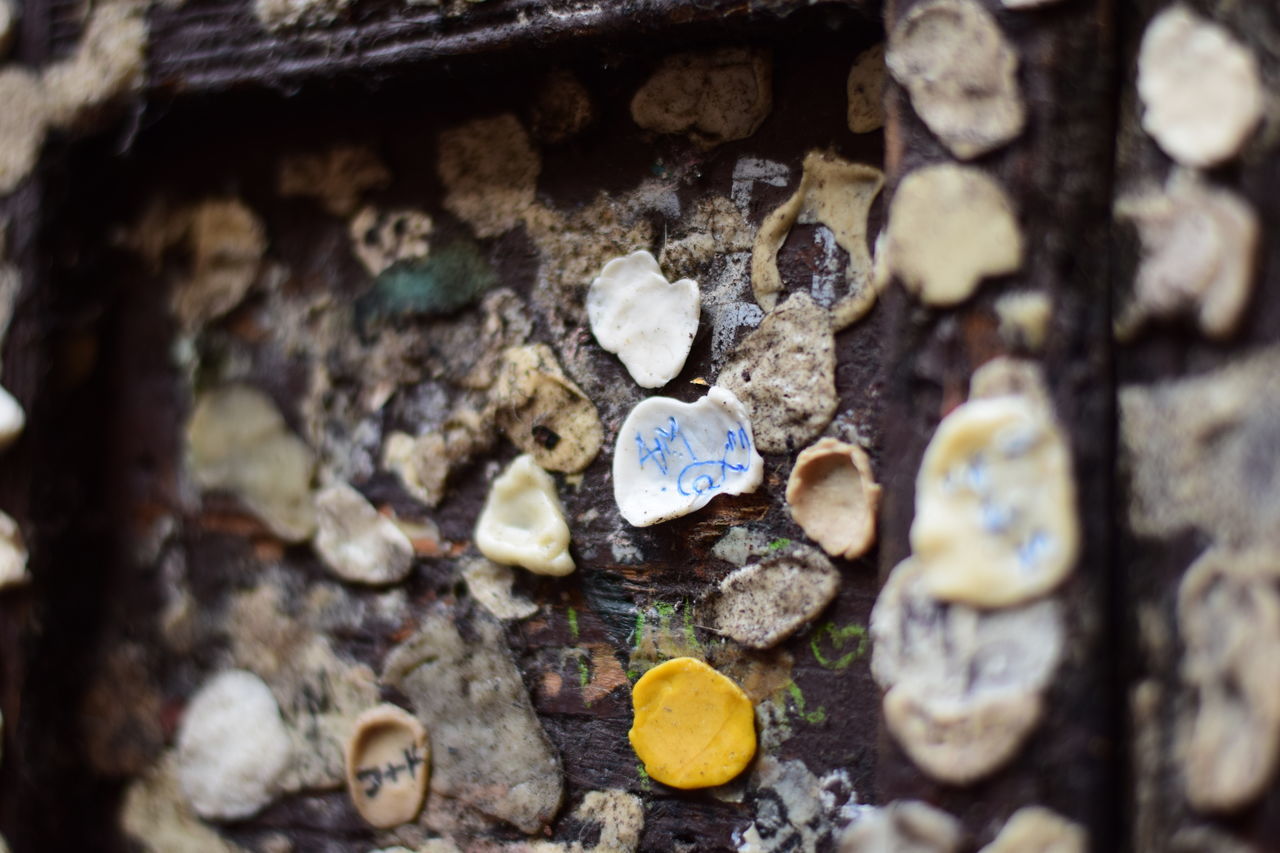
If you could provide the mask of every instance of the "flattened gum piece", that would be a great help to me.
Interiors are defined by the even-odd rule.
[[[1168,6],[1149,23],[1142,40],[1138,58],[1137,88],[1144,107],[1142,126],[1173,159],[1192,168],[1207,168],[1220,164],[1238,153],[1263,117],[1264,94],[1257,60],[1249,49],[1236,40],[1227,29],[1193,13],[1185,4],[1178,3]]]
[[[575,567],[569,552],[570,534],[557,493],[554,480],[538,466],[532,455],[526,454],[516,458],[494,482],[476,525],[475,542],[482,554],[498,563],[521,566],[538,574],[561,576],[571,573]]]
[[[1121,466],[1129,473],[1130,493],[1125,510],[1136,534],[1158,537],[1180,536],[1194,528],[1211,540],[1222,542],[1267,542],[1274,545],[1280,537],[1280,479],[1273,476],[1270,465],[1258,465],[1258,459],[1272,459],[1280,413],[1280,349],[1272,345],[1237,353],[1224,366],[1175,380],[1121,386],[1119,396]]]
[[[389,828],[414,820],[421,809],[427,788],[431,763],[430,749],[425,728],[415,717],[395,705],[383,704],[363,712],[356,720],[354,730],[346,748],[346,778],[349,795],[360,814],[371,826]]]
[[[1071,458],[1058,428],[1034,401],[1017,395],[971,400],[951,412],[939,426],[924,455],[917,479],[915,516],[910,533],[913,552],[927,575],[930,592],[939,598],[984,607],[1004,607],[1032,600],[1058,586],[1074,568],[1079,546],[1079,526]]]
[[[995,307],[999,322],[999,329],[1002,339],[1011,346],[1022,346],[1033,352],[1041,350],[1048,336],[1053,313],[1053,303],[1046,293],[1031,291],[1020,291],[1003,294],[997,301]]]
[[[1263,715],[1280,723],[1280,550],[1266,545],[1241,549],[1218,546],[1207,550],[1186,572],[1178,590],[1178,627],[1186,648],[1184,676],[1191,684],[1202,685],[1215,679],[1230,679],[1233,694],[1257,707]]]
[[[20,403],[8,390],[0,386],[0,450],[6,449],[18,439],[25,427],[26,415]]]
[[[507,348],[504,352],[502,364],[490,395],[493,402],[495,419],[511,441],[524,452],[533,455],[540,466],[547,470],[571,473],[582,471],[595,459],[603,440],[603,428],[595,406],[580,388],[565,376],[551,348],[543,344]]]
[[[497,619],[523,619],[538,611],[538,606],[529,600],[512,592],[515,575],[513,568],[482,558],[476,558],[462,561],[462,574],[471,596],[486,610]]]
[[[0,60],[5,59],[13,39],[14,25],[17,14],[17,10],[13,0],[0,0]]]
[[[629,739],[649,776],[664,784],[683,789],[701,788],[724,784],[738,775],[755,755],[756,741],[754,711],[750,699],[734,682],[698,659],[683,657],[668,661],[646,672],[634,685],[632,696],[635,716]]]
[[[6,513],[0,512],[0,591],[6,587],[26,583],[30,577],[27,570],[28,554],[20,529],[16,521]]]
[[[886,64],[895,79],[908,90],[913,108],[930,130],[960,159],[971,159],[1007,144],[1023,131],[1026,110],[1017,83],[1018,56],[992,15],[976,0],[925,0],[902,17],[890,35]]]
[[[499,623],[479,609],[461,613],[450,608],[434,607],[421,616],[419,632],[388,653],[381,681],[402,690],[412,704],[416,716],[429,728],[433,753],[430,787],[435,794],[509,823],[528,835],[539,833],[557,814],[563,797],[564,781],[559,756],[541,725]],[[459,622],[468,626],[465,638],[459,630]]]
[[[1280,757],[1280,552],[1266,546],[1242,550],[1219,546],[1208,549],[1188,570],[1180,586],[1178,598],[1178,627],[1185,650],[1182,667],[1183,680],[1196,691],[1196,701],[1190,709],[1191,719],[1179,734],[1177,750],[1182,766],[1188,801],[1197,809],[1208,812],[1234,811],[1257,799],[1274,776]]]
[[[1258,799],[1266,789],[1275,772],[1278,736],[1276,719],[1267,717],[1256,707],[1231,695],[1226,685],[1221,683],[1200,689],[1194,716],[1180,733],[1176,753],[1180,761],[1187,799],[1196,810],[1209,813],[1233,812]]]
[[[535,200],[537,179],[541,169],[540,157],[519,120],[509,113],[492,117],[477,119],[444,131],[439,136],[437,169],[446,190],[444,206],[457,217],[471,225],[477,237],[485,238],[498,236],[518,224]]]
[[[880,593],[870,616],[869,631],[872,644],[871,672],[876,681],[887,690],[908,683],[921,704],[935,706],[954,716],[968,709],[980,709],[994,697],[1038,693],[1048,688],[1062,657],[1066,631],[1059,601],[1048,597],[1017,607],[981,610],[961,604],[947,604],[929,594],[918,560],[910,557],[894,568]]]
[[[884,696],[883,707],[887,727],[915,764],[935,779],[954,785],[967,785],[995,771],[1014,756],[1042,716],[1043,704],[1039,693],[1023,693],[988,697],[979,704],[957,705],[953,711],[936,702],[926,702],[914,694],[912,682],[892,687]]]
[[[839,406],[835,383],[836,347],[827,312],[805,292],[795,292],[784,303],[768,313],[756,329],[740,342],[717,378],[717,384],[737,396],[749,411],[755,443],[765,453],[788,453],[814,439],[830,422]]]
[[[826,436],[801,452],[787,482],[786,497],[792,516],[805,532],[830,555],[853,559],[865,553],[875,541],[876,525],[881,489],[874,479],[869,458],[862,448]]]
[[[272,31],[299,26],[322,26],[332,23],[343,10],[350,4],[351,0],[254,0],[253,7],[256,18],[267,29]]]
[[[395,583],[404,579],[411,570],[413,557],[413,544],[391,519],[384,517],[355,489],[344,483],[337,483],[319,492],[315,498],[317,529],[313,542],[316,552],[337,576],[349,582],[377,585]]]
[[[806,155],[800,184],[790,198],[768,215],[758,231],[752,252],[751,281],[756,302],[767,312],[773,312],[783,288],[776,257],[794,224],[822,224],[832,232],[838,246],[849,255],[845,275],[848,291],[830,308],[832,331],[840,331],[863,317],[875,303],[877,290],[872,279],[873,262],[866,244],[867,221],[871,205],[883,186],[883,173],[873,167],[843,160],[831,152],[811,151]]]
[[[257,389],[243,385],[227,385],[200,394],[186,428],[189,457],[193,478],[202,489],[231,491],[281,539],[298,542],[309,537],[316,527],[311,486],[315,463],[311,448],[291,433],[272,399]]]
[[[51,126],[68,127],[126,92],[140,87],[145,72],[145,53],[148,31],[144,4],[107,3],[94,6],[85,25],[83,35],[73,55],[45,67],[43,71],[43,96]]]
[[[36,163],[45,135],[48,118],[48,108],[39,78],[24,68],[16,66],[0,69],[0,196],[7,195],[26,177]]]
[[[840,839],[838,847],[839,853],[957,853],[964,840],[964,831],[961,822],[948,813],[917,800],[898,800],[881,807],[874,807],[850,825]]]
[[[1260,231],[1257,215],[1247,200],[1227,189],[1213,186],[1191,170],[1175,170],[1163,188],[1121,198],[1116,205],[1116,216],[1135,223],[1143,247],[1130,301],[1116,322],[1116,334],[1122,340],[1131,337],[1147,319],[1168,317],[1181,313],[1194,314],[1203,333],[1212,338],[1226,338],[1235,332],[1254,287]]]
[[[768,52],[737,48],[728,48],[706,52],[683,53],[666,58],[645,84],[637,91],[631,102],[632,119],[641,127],[663,133],[688,133],[701,147],[708,148],[721,143],[750,136],[766,118],[772,106],[772,64]]]
[[[889,267],[922,302],[936,306],[952,306],[970,298],[983,278],[1017,272],[1023,262],[1023,236],[1009,199],[999,184],[978,169],[952,164],[942,164],[915,169],[902,180],[890,204],[887,245]]]
[[[185,328],[192,329],[226,314],[241,302],[257,277],[267,244],[264,224],[243,202],[234,198],[209,198],[175,215],[174,220],[186,219],[184,241],[191,257],[189,272],[176,283],[170,298],[171,310]]]
[[[278,794],[278,781],[286,769],[290,755],[290,741],[276,701],[269,687],[257,676],[245,670],[226,670],[208,679],[188,702],[176,738],[178,781],[187,802],[197,814],[207,819],[234,820],[251,816],[269,803]]]
[[[370,274],[376,278],[395,264],[422,260],[428,257],[434,224],[430,216],[420,210],[412,208],[382,209],[369,205],[361,209],[351,220],[349,228],[353,252]]]
[[[1039,806],[1027,806],[1017,810],[1006,823],[996,838],[989,844],[983,847],[979,853],[1088,853],[1088,835],[1083,827],[1066,819],[1049,809]]]
[[[325,151],[310,153],[301,153],[285,156],[280,163],[277,182],[277,191],[284,197],[309,197],[317,199],[328,213],[345,218],[355,213],[364,192],[370,189],[386,187],[390,182],[392,176],[373,150],[365,145],[337,145]]]
[[[839,586],[840,574],[821,553],[810,547],[800,545],[767,557],[758,563],[733,571],[719,584],[719,596],[712,611],[716,630],[749,647],[763,649],[775,646],[821,612],[835,597]]]
[[[884,89],[886,72],[885,61],[885,46],[882,42],[860,53],[851,68],[847,83],[847,120],[851,133],[862,134],[872,132],[883,127],[885,121],[884,100]]]
[[[647,388],[657,388],[667,384],[682,370],[696,334],[700,316],[701,301],[698,283],[687,278],[672,282],[663,275],[656,259],[647,251],[641,250],[609,261],[591,284],[585,301],[593,334],[604,349],[617,355],[638,385]]]
[[[763,480],[763,460],[757,451],[752,426],[744,405],[730,390],[714,385],[703,398],[691,404],[661,396],[648,397],[633,408],[619,429],[612,467],[614,494],[619,511],[630,525],[642,527],[665,521],[699,510],[719,494],[739,495],[754,492]]]

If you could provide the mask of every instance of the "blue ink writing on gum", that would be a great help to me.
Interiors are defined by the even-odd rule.
[[[734,429],[726,431],[722,456],[718,459],[701,459],[681,430],[678,419],[670,417],[666,427],[653,428],[653,446],[647,445],[641,431],[636,432],[635,439],[639,452],[639,465],[642,469],[651,459],[664,477],[669,475],[670,457],[683,457],[689,460],[676,475],[676,485],[681,496],[697,495],[712,491],[723,485],[729,472],[741,473],[747,471],[749,462],[730,462],[729,458],[736,450],[748,455],[753,445],[746,429],[741,423]],[[671,446],[679,438],[681,447]]]
[[[763,477],[763,461],[756,449],[749,418],[743,404],[728,390],[714,386],[704,398],[692,404],[664,397],[651,397],[641,402],[630,413],[621,428],[613,460],[614,494],[623,517],[634,526],[647,526],[698,510],[719,494],[742,494],[756,490]]]

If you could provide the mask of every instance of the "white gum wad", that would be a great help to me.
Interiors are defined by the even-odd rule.
[[[622,516],[633,526],[647,526],[684,515],[703,507],[716,495],[753,493],[763,478],[763,460],[757,451],[748,414],[742,402],[731,392],[715,385],[703,399],[691,404],[664,397],[651,397],[636,405],[619,430],[613,465],[614,494]]]
[[[494,482],[475,529],[475,543],[483,555],[497,563],[521,566],[537,574],[561,576],[571,573],[576,568],[569,552],[570,534],[552,477],[538,466],[532,455],[526,454],[516,458]]]
[[[1003,607],[1025,602],[1050,591],[1064,579],[1076,561],[1079,537],[1075,491],[1068,448],[1044,401],[1020,394],[971,400],[955,409],[941,422],[926,451],[917,480],[916,515],[909,534],[914,555],[924,570],[928,591],[939,599],[985,607]]]
[[[1239,153],[1264,116],[1265,91],[1256,57],[1225,28],[1193,13],[1186,5],[1172,4],[1153,19],[1143,36],[1138,58],[1137,91],[1144,107],[1142,125],[1166,153],[1183,165],[1202,169],[1218,165]]]
[[[634,380],[644,388],[657,388],[666,384],[682,371],[697,331],[701,304],[698,284],[689,278],[671,282],[663,275],[656,259],[648,251],[638,251],[609,261],[589,288],[586,304],[592,332],[602,347],[618,356]]]

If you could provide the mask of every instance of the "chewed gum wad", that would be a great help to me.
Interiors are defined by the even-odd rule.
[[[972,400],[956,408],[940,424],[925,453],[917,481],[915,518],[909,533],[914,554],[923,567],[929,591],[939,599],[985,607],[1005,607],[1026,602],[1055,588],[1074,567],[1080,539],[1070,453],[1052,415],[1031,399],[1020,394]]]
[[[742,494],[754,491],[762,481],[764,463],[755,446],[751,425],[743,404],[730,391],[713,386],[705,397],[692,404],[665,397],[651,397],[638,404],[627,417],[619,432],[613,463],[614,495],[622,516],[635,527],[647,526],[697,511],[718,494]]]

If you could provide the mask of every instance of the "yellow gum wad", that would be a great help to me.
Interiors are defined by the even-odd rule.
[[[731,680],[699,660],[683,657],[668,661],[650,670],[638,680],[633,689],[634,722],[629,734],[630,742],[651,778],[673,787],[687,789],[714,786],[728,782],[742,771],[754,755],[756,748],[753,706],[747,695]]]

